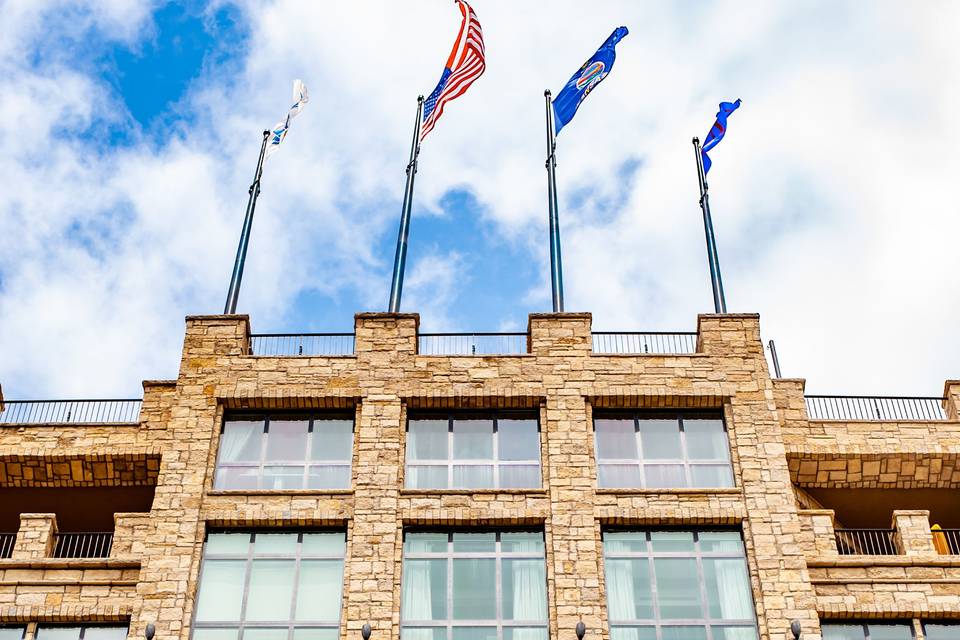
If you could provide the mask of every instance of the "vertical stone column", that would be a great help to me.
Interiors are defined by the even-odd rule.
[[[893,510],[892,526],[895,530],[895,541],[900,552],[908,556],[936,556],[937,552],[934,546],[928,510]]]
[[[12,559],[23,560],[37,559],[52,557],[57,529],[56,515],[51,513],[21,513],[20,518],[20,526],[12,553]]]
[[[946,380],[944,387],[944,407],[948,419],[953,420],[960,420],[960,380]],[[0,397],[1,402],[3,397]]]
[[[835,529],[835,512],[831,509],[818,509],[816,510],[804,510],[799,512],[801,519],[806,521],[805,531],[808,527],[813,538],[812,547],[816,558],[832,558],[838,556]]]
[[[592,350],[592,338],[591,329],[592,317],[590,313],[536,313],[529,315],[528,326],[531,353],[543,356],[587,356]]]

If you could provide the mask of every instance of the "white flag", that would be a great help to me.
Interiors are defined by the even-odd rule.
[[[287,134],[292,119],[302,111],[303,107],[309,100],[307,89],[301,80],[298,79],[294,81],[293,90],[293,103],[284,119],[280,121],[273,127],[265,154],[265,159],[269,157],[277,150]]]

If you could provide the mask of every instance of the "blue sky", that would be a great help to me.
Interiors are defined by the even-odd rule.
[[[951,148],[959,133],[960,91],[946,75],[960,60],[949,27],[960,11],[954,3],[927,3],[905,15],[897,3],[639,2],[554,2],[547,22],[538,8],[499,0],[475,0],[487,42],[488,72],[448,110],[423,147],[416,189],[403,310],[420,312],[424,331],[523,330],[530,312],[550,310],[542,90],[557,89],[619,23],[632,29],[618,47],[617,66],[559,137],[558,170],[567,309],[592,311],[597,330],[694,330],[697,314],[712,310],[690,137],[707,133],[720,100],[743,98],[725,140],[712,155],[711,198],[730,311],[759,311],[765,339],[776,338],[785,375],[807,378],[810,392],[937,395],[960,359],[955,323],[960,301],[948,293],[960,265],[954,245],[960,226],[950,187],[960,166]],[[350,331],[354,312],[386,308],[415,98],[435,85],[458,24],[458,14],[447,0],[401,3],[45,1],[8,0],[0,30],[0,153],[10,160],[0,204],[0,380],[7,398],[138,395],[140,379],[175,377],[185,314],[221,311],[261,133],[283,115],[294,78],[304,79],[312,98],[265,172],[240,304],[256,331]]]

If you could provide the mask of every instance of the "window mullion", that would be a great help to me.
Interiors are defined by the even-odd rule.
[[[240,618],[238,622],[238,638],[242,639],[244,634],[249,591],[252,574],[252,565],[254,553],[255,534],[249,534],[247,556],[245,564],[243,593],[242,596]]]

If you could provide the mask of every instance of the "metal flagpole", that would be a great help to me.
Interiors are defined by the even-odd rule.
[[[775,345],[774,340],[770,339],[768,343],[768,347],[770,351],[772,358],[773,365],[776,378],[782,378],[778,357]]]
[[[394,264],[389,305],[389,312],[398,314],[401,299],[407,248],[414,183],[414,179],[417,169],[417,161],[420,148],[419,139],[424,98],[421,94],[417,100],[417,112],[409,160],[406,170],[407,177]]]
[[[720,268],[709,205],[708,186],[705,175],[699,139],[695,136],[692,140],[695,150],[700,192],[700,205],[702,209],[713,295],[716,313],[727,313]]]
[[[263,133],[263,140],[259,156],[254,180],[249,189],[249,198],[239,244],[223,314],[235,314],[236,310],[250,234],[257,198],[260,192],[260,185],[267,142],[271,132],[266,129]]]
[[[560,239],[555,168],[556,164],[555,151],[556,145],[551,96],[551,92],[548,90],[544,91],[546,110],[547,152],[546,166],[548,178],[548,197],[551,279],[553,309],[555,313],[564,311],[561,248]]]

